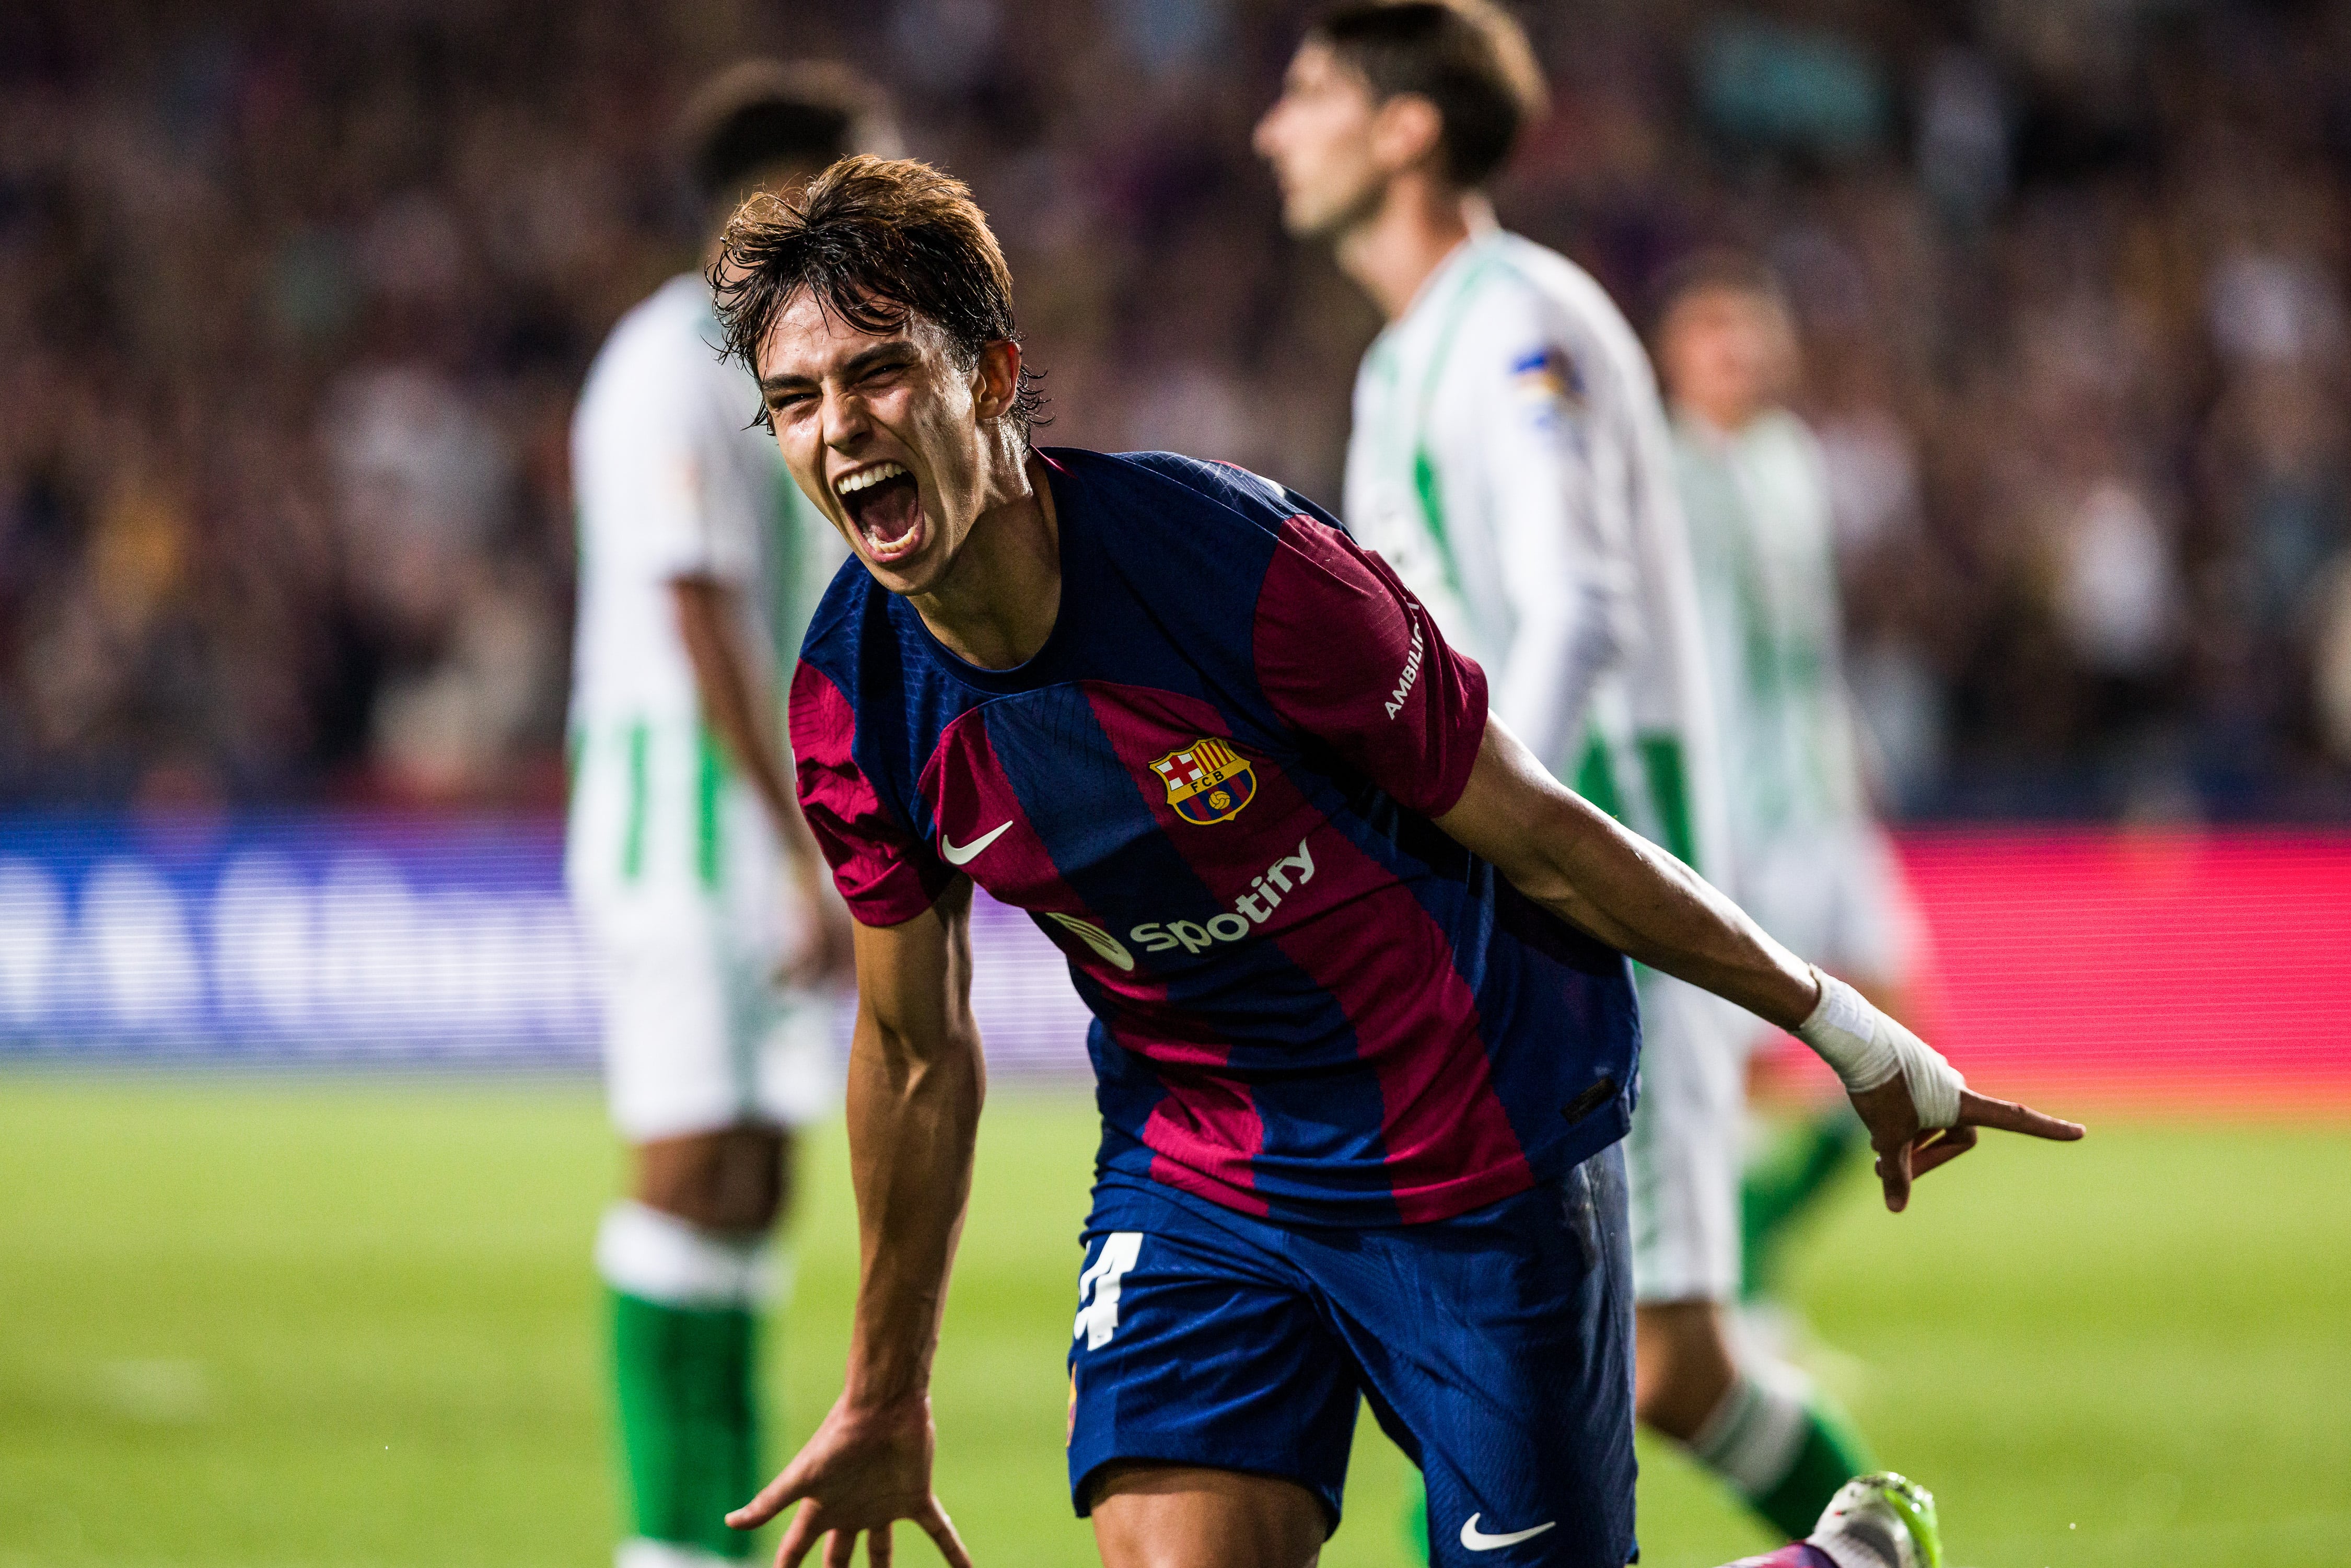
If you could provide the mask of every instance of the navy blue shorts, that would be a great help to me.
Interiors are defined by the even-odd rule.
[[[1554,1181],[1446,1222],[1386,1228],[1333,1228],[1268,1224],[1160,1185],[1110,1174],[1095,1188],[1071,1360],[1070,1478],[1079,1514],[1088,1513],[1095,1472],[1122,1460],[1196,1465],[1290,1479],[1314,1492],[1336,1530],[1359,1397],[1368,1399],[1383,1428],[1424,1470],[1435,1564],[1499,1568],[1534,1564],[1619,1568],[1635,1558],[1631,1274],[1622,1146],[1612,1146]]]

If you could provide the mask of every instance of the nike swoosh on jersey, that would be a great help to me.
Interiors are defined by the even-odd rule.
[[[985,851],[1013,824],[1008,820],[964,846],[955,846],[942,828],[939,834],[939,848],[944,858],[952,865],[960,866],[967,864]]]
[[[1462,1527],[1459,1537],[1461,1545],[1468,1551],[1479,1552],[1497,1550],[1520,1542],[1543,1533],[1555,1527],[1556,1521],[1548,1521],[1528,1529],[1508,1533],[1489,1534],[1479,1531],[1477,1527],[1482,1514],[1473,1513]]]

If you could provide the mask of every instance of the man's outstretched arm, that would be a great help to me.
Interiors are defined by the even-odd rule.
[[[779,1568],[794,1568],[824,1535],[841,1532],[831,1561],[846,1562],[857,1534],[867,1531],[869,1556],[886,1562],[891,1521],[910,1519],[930,1534],[949,1564],[969,1568],[969,1558],[930,1487],[933,1448],[928,1385],[952,1262],[969,1193],[975,1139],[985,1084],[979,1037],[970,1011],[969,883],[959,880],[931,909],[896,926],[857,926],[854,934],[859,1003],[847,1087],[848,1128],[861,1241],[861,1273],[844,1390],[820,1427],[778,1477],[727,1521],[738,1529],[754,1529],[800,1500],[776,1559]]]
[[[1730,901],[1671,854],[1631,833],[1556,781],[1501,723],[1489,717],[1467,788],[1437,825],[1499,870],[1524,894],[1639,962],[1702,988],[1804,1038],[1854,1084],[1854,1056],[1869,1053],[1894,1061],[1893,1041],[1906,1053],[1926,1049],[1844,986],[1824,977],[1766,934]],[[1911,1179],[1973,1146],[1980,1125],[2066,1141],[2082,1135],[2080,1126],[1959,1087],[1955,1111],[1923,1125],[1912,1053],[1908,1071],[1863,1072],[1866,1086],[1852,1089],[1855,1105],[1870,1129],[1889,1208],[1904,1207]]]

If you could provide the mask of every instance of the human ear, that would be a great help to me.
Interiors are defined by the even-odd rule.
[[[1399,172],[1437,158],[1441,146],[1443,128],[1442,115],[1431,99],[1416,93],[1400,93],[1384,101],[1375,111],[1371,125],[1371,149],[1375,164],[1390,172]]]
[[[975,413],[982,420],[994,420],[1009,411],[1017,399],[1020,354],[1018,343],[1002,339],[981,347],[973,372]]]

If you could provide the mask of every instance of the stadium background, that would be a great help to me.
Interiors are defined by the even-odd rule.
[[[1220,455],[1334,497],[1353,362],[1376,323],[1324,258],[1286,242],[1247,141],[1308,8],[1213,0],[904,0],[889,5],[350,0],[307,5],[19,2],[0,14],[0,1564],[601,1562],[610,1516],[593,1366],[587,1237],[614,1173],[589,1080],[595,1005],[555,874],[570,542],[565,437],[570,398],[602,332],[684,257],[663,134],[681,94],[710,68],[752,50],[843,57],[891,87],[912,149],[969,179],[1005,237],[1058,442]],[[1937,1034],[1972,1074],[2096,1118],[2079,1151],[1988,1150],[1934,1183],[1898,1225],[1845,1193],[1800,1276],[1823,1361],[1890,1453],[1945,1490],[1964,1563],[2303,1563],[2351,1559],[2351,399],[2350,395],[2351,6],[2130,0],[1593,4],[1525,5],[1557,99],[1500,193],[1505,220],[1588,265],[1635,314],[1665,264],[1709,240],[1759,249],[1789,278],[1808,354],[1803,405],[1831,455],[1859,707],[1935,937]],[[988,1563],[1089,1561],[1059,1500],[1060,1357],[1088,1147],[1073,1000],[1021,921],[983,912],[982,1008],[998,1086],[941,1373],[942,1490]],[[837,1131],[810,1159],[798,1305],[779,1339],[780,1452],[829,1400],[844,1342],[851,1242]],[[1649,1453],[1643,1512],[1652,1563],[1712,1562],[1752,1539],[1669,1455]],[[1332,1564],[1395,1562],[1399,1460],[1374,1437]]]

